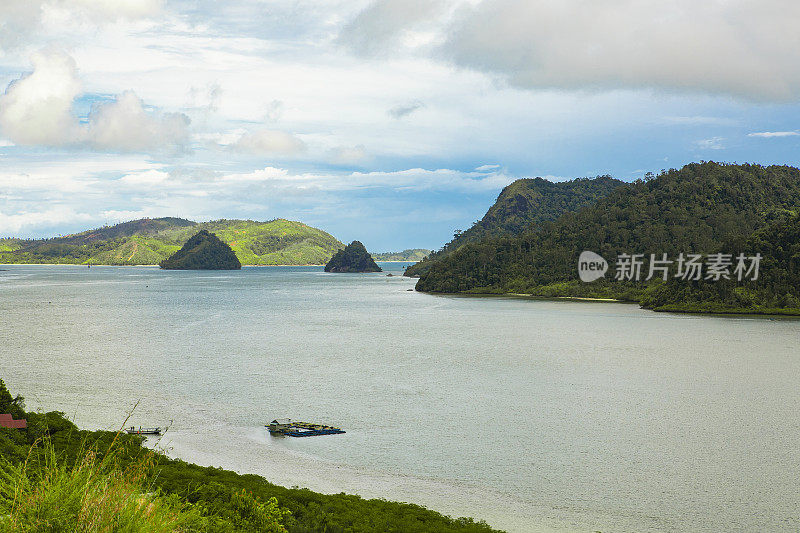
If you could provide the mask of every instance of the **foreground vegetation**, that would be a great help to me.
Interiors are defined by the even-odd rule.
[[[644,307],[665,311],[797,314],[800,310],[800,276],[798,266],[800,236],[797,214],[800,209],[800,169],[786,166],[730,165],[708,162],[692,164],[616,188],[605,197],[577,211],[567,212],[554,221],[530,226],[518,235],[488,238],[466,244],[431,265],[418,281],[417,290],[451,293],[521,293],[552,297],[596,297],[638,302]],[[673,259],[681,253],[762,254],[759,280],[684,281],[675,279],[674,265],[670,271],[669,281],[633,282],[599,281],[585,284],[577,280],[577,256],[584,250],[595,251],[612,263],[621,254],[666,254]],[[613,264],[607,278],[614,278]]]
[[[241,475],[222,469],[199,466],[173,459],[142,446],[142,437],[103,431],[81,431],[60,413],[25,413],[22,397],[13,398],[0,379],[0,412],[28,419],[28,429],[0,429],[0,532],[21,531],[62,532],[87,531],[165,532],[169,531],[234,532],[344,533],[349,532],[489,532],[494,531],[484,523],[465,518],[452,519],[416,505],[378,500],[366,500],[354,495],[324,495],[304,489],[291,489],[274,485],[256,475]]]
[[[213,233],[232,248],[242,265],[291,265],[324,264],[344,245],[328,233],[301,223],[280,219],[264,222],[241,220],[220,220],[202,223],[176,218],[158,218],[137,220],[62,237],[34,240],[0,239],[0,263],[92,264],[113,265],[143,265],[158,264],[179,250],[191,236],[202,230]]]

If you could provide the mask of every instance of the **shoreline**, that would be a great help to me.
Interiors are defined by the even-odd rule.
[[[496,488],[438,478],[398,472],[388,468],[384,470],[367,468],[322,458],[309,453],[294,454],[291,450],[262,447],[262,455],[234,458],[215,449],[202,437],[185,431],[172,433],[172,438],[164,442],[167,449],[160,450],[169,458],[185,461],[204,467],[220,468],[242,475],[255,475],[283,488],[298,487],[319,494],[334,496],[342,493],[357,496],[366,500],[384,500],[391,503],[405,503],[421,507],[447,517],[469,517],[477,521],[484,521],[495,531],[522,533],[555,532],[550,528],[542,530],[526,527],[530,523],[543,523],[544,508],[538,512],[526,511],[521,518],[513,514],[520,504],[514,496]],[[252,442],[262,440],[262,428],[237,428],[232,433],[238,438]],[[479,510],[487,495],[492,500],[492,509]],[[159,449],[160,441],[144,444],[152,449]]]
[[[762,318],[773,320],[777,318],[788,319],[800,319],[800,310],[789,309],[785,310],[779,309],[771,309],[763,311],[752,309],[710,309],[706,310],[671,308],[656,308],[642,307],[639,302],[608,298],[565,296],[543,296],[526,293],[473,293],[469,292],[445,293],[416,291],[435,296],[482,297],[501,297],[548,301],[569,301],[593,303],[607,303],[637,305],[642,310],[656,313],[690,315],[699,317],[712,316],[723,318],[740,318],[744,317],[753,318]]]
[[[80,426],[63,413],[40,406],[37,410],[23,411],[15,414],[18,419],[39,421],[21,429],[23,440],[7,439],[0,443],[0,453],[5,457],[7,452],[13,466],[24,460],[25,467],[29,467],[24,452],[19,454],[16,448],[28,449],[28,457],[42,439],[30,435],[29,431],[40,431],[45,415],[62,422],[54,432],[67,432],[71,435],[49,449],[58,454],[58,463],[73,450],[84,454],[83,444],[91,441],[100,450],[111,450],[117,439],[131,455],[116,466],[123,473],[136,464],[141,452],[157,467],[157,473],[147,476],[149,492],[142,490],[141,495],[150,495],[158,489],[169,497],[178,497],[183,505],[192,505],[184,494],[183,487],[218,486],[231,491],[245,491],[265,502],[272,501],[291,514],[301,510],[294,525],[304,531],[313,529],[313,522],[302,522],[303,511],[318,514],[346,526],[355,522],[352,507],[358,507],[355,516],[372,515],[390,525],[400,524],[412,505],[411,513],[422,517],[422,524],[431,523],[430,531],[451,530],[448,526],[458,526],[461,518],[469,516],[468,523],[475,526],[464,530],[473,533],[504,533],[480,518],[474,518],[475,512],[464,505],[451,506],[459,512],[438,509],[425,503],[415,503],[416,498],[391,498],[392,489],[404,478],[388,473],[384,474],[377,495],[364,495],[352,490],[345,491],[336,486],[331,490],[309,488],[303,484],[289,484],[277,482],[255,468],[238,468],[235,463],[226,464],[219,456],[204,454],[201,449],[189,450],[188,454],[174,452],[171,440],[163,441],[167,432],[155,438],[126,434],[123,428]],[[428,480],[434,494],[442,488],[448,488],[447,482]],[[472,490],[476,494],[468,503],[479,502],[483,490],[477,487]],[[223,508],[232,506],[216,495],[212,495],[210,500],[220,502]],[[155,485],[157,477],[169,480],[172,484]],[[11,398],[1,377],[0,379],[7,402]],[[109,479],[109,474],[100,472],[100,481]],[[407,531],[411,529],[395,526],[390,530]],[[341,467],[331,462],[328,469]],[[37,466],[31,463],[30,468],[37,472]]]

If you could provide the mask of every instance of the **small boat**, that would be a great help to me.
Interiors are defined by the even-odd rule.
[[[161,435],[162,431],[160,427],[150,428],[146,428],[142,427],[136,428],[135,426],[131,426],[131,427],[125,430],[128,434],[143,435]]]
[[[296,422],[289,419],[277,419],[265,426],[272,435],[299,437],[326,435],[335,434],[343,434],[345,431],[337,427],[305,422]]]

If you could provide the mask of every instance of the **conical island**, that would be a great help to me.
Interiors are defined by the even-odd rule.
[[[236,270],[241,269],[241,263],[229,245],[223,242],[215,235],[205,230],[201,230],[187,241],[182,248],[160,264],[161,269],[206,270]]]
[[[324,269],[325,272],[344,273],[382,272],[382,270],[375,262],[362,243],[358,241],[354,241],[343,249],[339,250],[326,265]]]

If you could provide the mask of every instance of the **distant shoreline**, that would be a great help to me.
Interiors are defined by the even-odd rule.
[[[124,267],[158,267],[158,264],[143,264],[129,265],[107,264],[92,263],[91,265],[87,264],[65,263],[0,263],[0,265],[15,266],[71,266],[78,267],[101,266]],[[278,267],[301,266],[325,266],[325,264],[322,263],[318,264],[271,264],[267,265],[259,264],[243,264],[242,267]],[[382,263],[415,263],[412,261],[375,261]]]
[[[615,303],[637,303],[635,302],[630,302],[623,300],[611,298],[585,297],[569,296],[543,296],[526,293],[505,293],[500,295],[519,297],[523,297],[536,299],[555,300],[570,300],[581,301]]]

